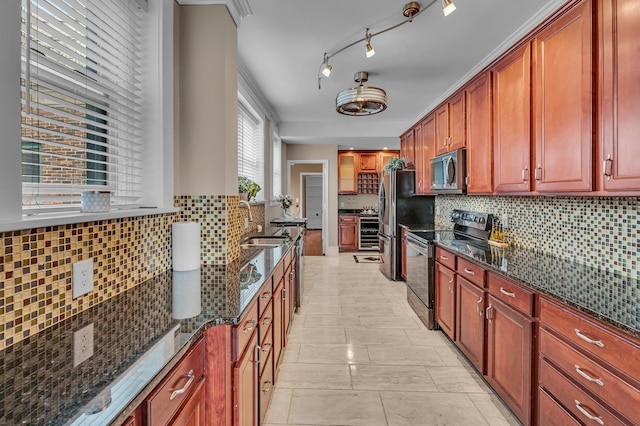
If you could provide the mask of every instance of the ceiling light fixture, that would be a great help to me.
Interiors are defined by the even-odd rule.
[[[385,91],[379,88],[366,86],[362,84],[368,80],[368,73],[363,71],[354,73],[354,80],[359,84],[358,86],[340,91],[336,97],[336,111],[341,114],[353,116],[363,116],[376,114],[383,111],[387,108],[387,96]]]
[[[371,43],[371,35],[369,34],[369,30],[367,27],[365,35],[366,41],[366,49],[365,53],[367,58],[371,58],[375,55],[375,51],[372,46]]]
[[[452,0],[443,0],[443,12],[444,16],[447,16],[457,9],[456,8],[456,7]]]
[[[323,61],[320,66],[318,72],[318,89],[321,89],[321,84],[322,76],[329,77],[333,68],[329,64],[329,59],[349,48],[364,41],[366,42],[365,47],[365,51],[367,58],[372,57],[375,53],[371,43],[372,38],[399,27],[407,23],[411,23],[413,19],[437,2],[439,0],[429,0],[428,4],[423,8],[419,2],[410,2],[404,5],[402,12],[404,19],[398,23],[389,27],[373,33],[369,33],[369,28],[366,28],[365,37],[352,42],[332,53],[324,53]],[[452,0],[441,0],[443,3],[443,12],[447,15],[456,9]]]

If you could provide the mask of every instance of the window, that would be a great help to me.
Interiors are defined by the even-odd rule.
[[[142,195],[143,56],[142,47],[145,26],[144,11],[135,2],[128,0],[106,0],[91,2],[79,0],[22,0],[21,144],[22,148],[22,209],[78,208],[81,192],[87,190],[112,191],[112,205],[137,205]]]
[[[271,200],[277,200],[279,195],[283,194],[282,191],[282,144],[281,140],[278,135],[274,133],[272,137],[272,195]]]
[[[264,187],[264,150],[263,125],[262,121],[249,105],[241,99],[239,94],[238,117],[238,175],[246,177],[256,182],[262,187]],[[264,200],[264,192],[263,190],[258,193],[256,200]]]

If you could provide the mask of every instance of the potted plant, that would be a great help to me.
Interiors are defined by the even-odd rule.
[[[405,157],[400,158],[392,157],[389,161],[384,167],[383,170],[396,170],[403,169],[405,168],[407,164],[406,159]]]
[[[238,189],[240,196],[240,198],[249,201],[254,199],[257,194],[261,189],[260,185],[254,181],[244,176],[238,176]]]

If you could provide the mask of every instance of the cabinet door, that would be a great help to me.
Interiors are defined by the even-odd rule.
[[[274,366],[278,365],[284,343],[283,338],[283,329],[284,325],[283,316],[283,297],[284,279],[281,279],[273,295],[274,318],[273,327],[273,360]]]
[[[436,290],[435,298],[436,308],[436,320],[446,334],[453,340],[455,340],[455,289],[455,272],[436,262],[435,290]]]
[[[192,394],[185,404],[178,413],[171,423],[172,426],[203,426],[207,424],[205,417],[205,393],[204,380],[201,380]]]
[[[638,64],[638,41],[640,37],[640,7],[637,0],[600,0],[599,31],[601,39],[599,60],[601,73],[599,84],[601,119],[601,157],[598,165],[602,167],[599,174],[602,189],[609,191],[640,191],[640,144],[637,139],[640,132],[640,70]]]
[[[339,216],[339,249],[342,251],[350,251],[358,249],[358,237],[357,233],[358,223],[358,216]]]
[[[466,115],[465,102],[465,93],[462,92],[452,98],[449,102],[449,151],[466,147],[466,123],[465,119]]]
[[[531,423],[532,373],[532,344],[533,322],[531,318],[516,311],[489,294],[486,313],[487,321],[487,352],[486,379],[507,404],[517,417],[526,425]]]
[[[535,188],[538,192],[589,191],[593,190],[593,156],[592,115],[593,111],[592,80],[592,14],[589,0],[583,1],[542,31],[534,40],[534,101],[534,127],[535,159],[534,166]]]
[[[356,179],[357,169],[356,158],[356,154],[352,153],[338,153],[338,193],[343,194],[357,194]]]
[[[424,119],[421,123],[421,139],[419,147],[416,152],[417,159],[416,162],[416,193],[419,195],[426,195],[431,193],[430,181],[431,177],[430,160],[435,156],[435,115],[431,114]]]
[[[234,368],[234,426],[254,426],[258,424],[258,373],[257,363],[258,359],[257,350],[257,342],[258,334],[254,331],[244,353]]]
[[[448,152],[449,148],[450,141],[449,136],[449,108],[448,104],[443,105],[443,106],[436,110],[434,115],[435,119],[435,127],[436,155],[439,155]]]
[[[400,157],[398,151],[384,151],[379,154],[380,156],[378,163],[379,169],[378,167],[377,173],[381,173],[383,168],[388,164],[391,158],[396,158]]]
[[[359,171],[362,173],[377,173],[378,169],[378,153],[359,153]]]
[[[467,192],[471,194],[491,193],[493,189],[493,146],[492,123],[491,82],[491,74],[487,73],[469,86],[466,90],[466,118],[467,124],[466,128],[467,134],[466,140],[467,152]]]
[[[493,103],[494,157],[494,184],[496,193],[525,192],[530,191],[530,149],[531,145],[530,136],[530,86],[531,82],[530,73],[530,45],[526,44],[501,61],[493,70],[493,86],[494,94]]]
[[[413,128],[401,136],[401,147],[400,156],[406,159],[406,164],[413,164],[415,160],[415,139],[413,133]]]
[[[462,351],[473,365],[482,373],[484,373],[484,348],[485,324],[484,317],[485,295],[484,291],[460,276],[457,277],[456,330],[456,344]]]

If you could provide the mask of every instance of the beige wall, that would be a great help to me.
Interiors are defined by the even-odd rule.
[[[338,240],[338,222],[337,212],[338,208],[337,179],[337,157],[338,145],[296,145],[292,144],[287,146],[286,155],[287,161],[306,160],[327,160],[329,165],[328,176],[328,204],[327,208],[328,214],[328,243],[329,249],[327,254],[337,254]],[[285,165],[285,174],[289,172]]]
[[[179,104],[178,137],[175,144],[175,191],[176,195],[237,194],[237,92],[238,82],[237,59],[237,29],[225,5],[190,5],[178,7],[178,55],[175,59],[179,67]]]

